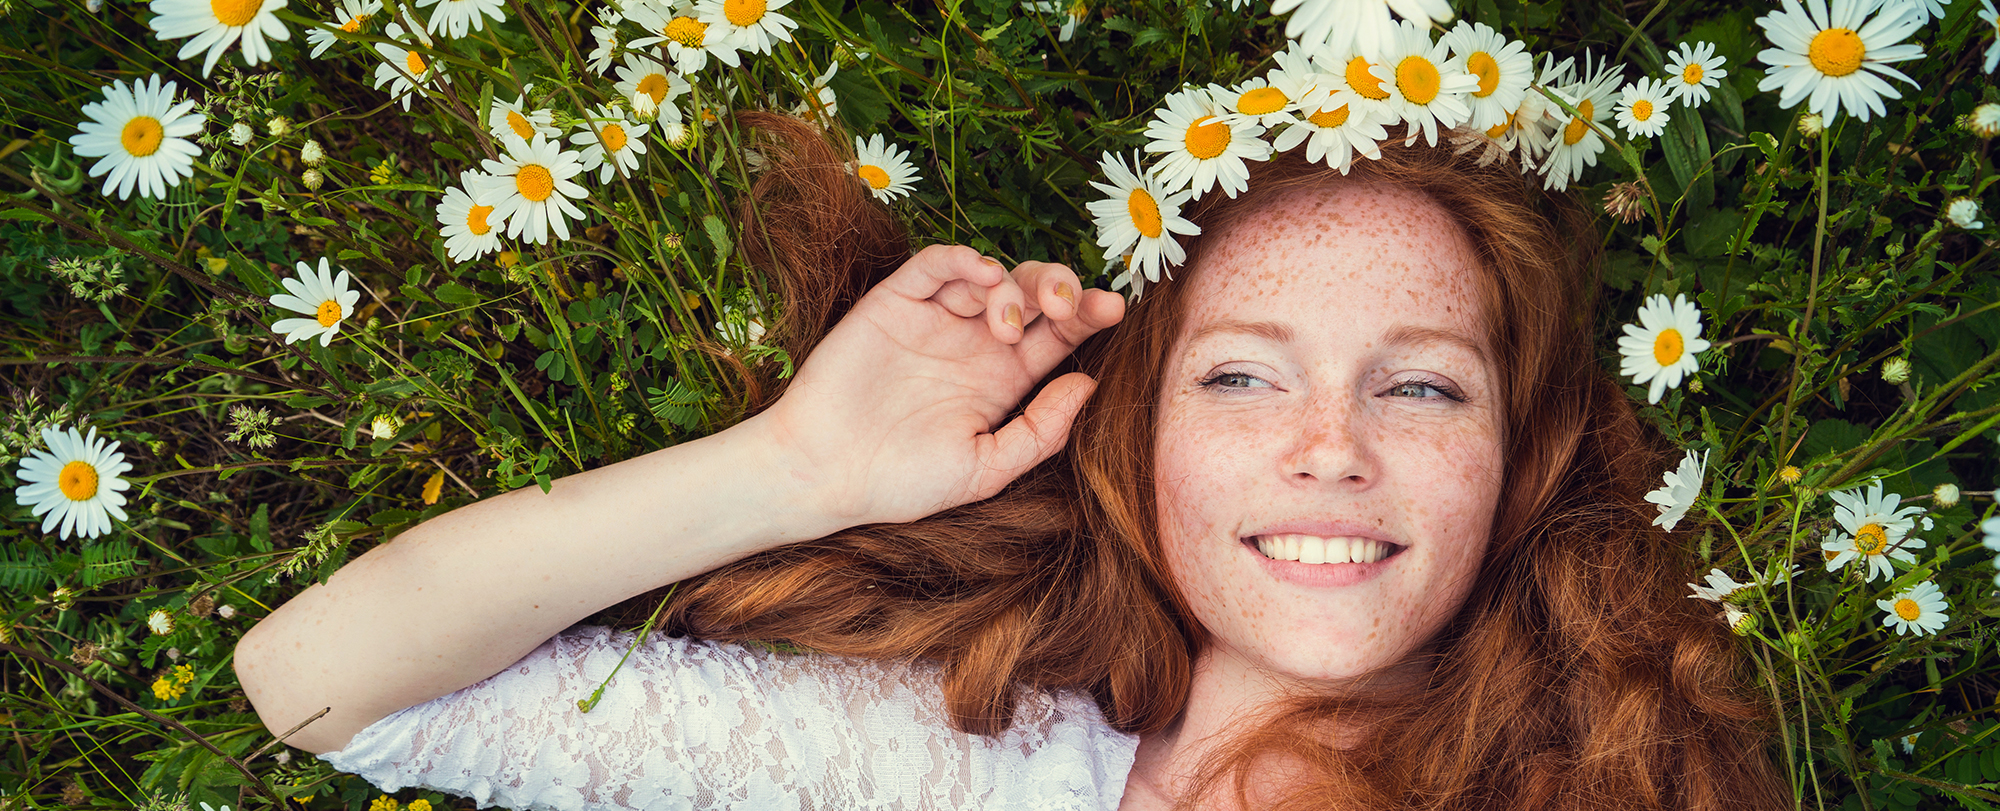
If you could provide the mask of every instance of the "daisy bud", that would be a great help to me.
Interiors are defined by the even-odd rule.
[[[1934,503],[1940,508],[1947,509],[1956,506],[1960,499],[1960,490],[1955,484],[1947,482],[1939,485],[1933,490]]]
[[[1638,221],[1645,212],[1646,195],[1642,187],[1636,182],[1629,181],[1613,185],[1606,195],[1603,204],[1607,213],[1628,224]]]
[[[1817,137],[1824,130],[1824,121],[1820,114],[1814,113],[1808,113],[1800,118],[1797,124],[1797,128],[1801,135],[1807,138]]]
[[[316,167],[324,161],[325,154],[320,144],[315,140],[308,139],[300,149],[300,158],[306,165]]]
[[[229,133],[229,137],[232,143],[238,146],[246,146],[255,138],[255,130],[249,123],[240,121],[231,126]]]
[[[222,604],[216,608],[216,615],[220,618],[226,620],[233,618],[236,614],[236,610],[232,605],[226,604]]]
[[[641,121],[648,122],[652,121],[658,114],[658,105],[652,94],[644,90],[636,90],[632,97],[632,108],[635,118]]]
[[[1965,128],[1981,138],[1992,138],[2000,134],[2000,104],[1986,103],[1978,106],[1965,117],[1964,124]]]
[[[667,249],[676,250],[682,246],[683,242],[682,236],[676,232],[668,232],[662,239],[663,244]]]
[[[677,149],[685,149],[691,147],[695,142],[695,131],[684,123],[676,121],[664,124],[661,128],[661,133],[668,146]]]
[[[1900,385],[1908,380],[1910,375],[1910,365],[1907,359],[1896,357],[1884,362],[1881,373],[1882,379],[1887,383]]]
[[[171,648],[166,649],[165,654],[170,661],[177,661],[181,657],[181,653],[178,648],[169,647]]]
[[[1697,376],[1690,376],[1687,381],[1687,386],[1690,393],[1696,394],[1700,394],[1704,392],[1705,388],[1701,378]]]
[[[51,601],[58,611],[67,611],[72,607],[75,596],[74,590],[66,586],[56,588],[51,594]]]
[[[1802,477],[1802,471],[1797,466],[1787,465],[1779,471],[1779,478],[1786,486],[1794,486],[1798,484]]]
[[[104,0],[86,0],[85,5],[87,11],[93,14],[98,13],[102,9]]]
[[[324,176],[316,169],[312,168],[308,168],[301,174],[301,183],[310,191],[317,191],[324,184]]]
[[[1758,620],[1756,615],[1746,612],[1734,605],[1724,603],[1721,618],[1737,636],[1746,636],[1758,626]]]
[[[283,116],[273,116],[267,123],[267,131],[272,138],[283,138],[291,132],[291,122]]]
[[[1975,230],[1983,227],[1980,208],[1977,201],[1967,197],[1959,197],[1949,202],[1945,209],[1945,217],[1952,225],[1965,230]]]
[[[288,764],[291,758],[288,750],[282,749],[273,755],[272,758],[276,763],[282,765]]]
[[[172,632],[173,624],[171,616],[164,609],[155,609],[148,615],[147,624],[153,634],[164,635]]]
[[[377,439],[386,439],[395,436],[403,426],[403,422],[393,414],[383,414],[375,417],[371,423],[371,435]]]

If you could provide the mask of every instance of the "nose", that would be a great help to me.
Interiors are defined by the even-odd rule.
[[[1283,473],[1288,480],[1303,484],[1315,483],[1324,484],[1340,483],[1352,487],[1367,487],[1378,478],[1374,452],[1377,439],[1366,429],[1364,411],[1349,393],[1315,394],[1298,418],[1298,423],[1291,432],[1293,439],[1282,460]]]

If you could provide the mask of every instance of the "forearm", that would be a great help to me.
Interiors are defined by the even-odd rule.
[[[237,649],[236,668],[245,690],[269,728],[281,732],[326,706],[332,710],[287,742],[313,752],[343,748],[354,733],[390,713],[461,688],[494,674],[574,622],[617,602],[775,546],[828,534],[842,524],[807,507],[811,484],[787,466],[749,423],[730,431],[557,480],[548,495],[534,487],[512,492],[436,517],[363,555],[285,604],[247,633]]]

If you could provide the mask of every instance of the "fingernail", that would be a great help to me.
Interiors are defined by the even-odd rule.
[[[1067,284],[1058,284],[1054,292],[1056,296],[1070,303],[1075,304],[1075,294]]]
[[[986,263],[1004,269],[1004,264],[997,260],[991,257],[982,255],[981,260]]]
[[[1018,329],[1022,328],[1021,310],[1018,305],[1008,304],[1003,314],[1003,322]]]

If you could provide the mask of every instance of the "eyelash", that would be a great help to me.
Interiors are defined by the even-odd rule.
[[[1413,385],[1426,387],[1435,390],[1445,398],[1458,403],[1466,402],[1468,398],[1454,387],[1443,381],[1429,376],[1419,375],[1398,381],[1390,386],[1390,391]],[[1249,374],[1240,372],[1221,372],[1198,382],[1198,386],[1205,389],[1213,389],[1220,380],[1239,377],[1262,380]],[[1222,388],[1236,389],[1249,388],[1238,386],[1226,386]]]

